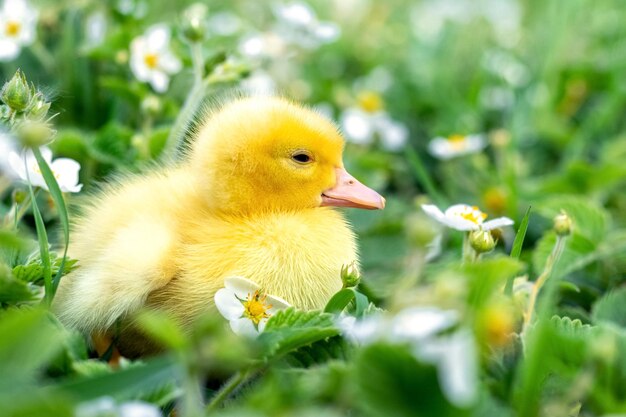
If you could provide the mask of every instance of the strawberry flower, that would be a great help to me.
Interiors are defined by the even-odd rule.
[[[214,297],[215,304],[220,314],[229,320],[231,328],[236,334],[250,336],[256,336],[263,331],[269,318],[279,310],[284,309],[290,306],[288,302],[281,298],[267,294],[254,282],[242,277],[233,276],[225,279],[224,283],[225,287],[217,291]]]
[[[52,161],[52,151],[45,146],[40,148],[43,159],[47,162],[54,175],[62,192],[67,192],[76,193],[80,191],[83,185],[79,183],[79,176],[80,164],[72,159],[66,158],[59,158]],[[39,168],[36,158],[31,150],[23,150],[20,155],[16,152],[10,152],[8,161],[13,174],[23,181],[30,181],[33,186],[37,186],[48,190],[47,185]]]
[[[464,204],[457,204],[449,207],[443,212],[434,205],[423,204],[421,207],[427,215],[446,226],[459,231],[467,231],[482,230],[486,231],[502,227],[514,225],[514,221],[507,217],[501,217],[485,222],[487,215],[481,211],[478,207]]]
[[[169,46],[170,40],[170,30],[165,24],[158,24],[150,27],[143,36],[136,37],[131,43],[130,47],[131,51],[130,66],[133,73],[138,80],[145,82],[149,82],[154,90],[161,93],[167,91],[169,84],[169,76],[179,72],[182,67],[182,63],[171,51]]]
[[[16,58],[19,54],[22,47],[32,44],[35,40],[38,11],[30,6],[26,0],[4,0],[2,7],[0,9],[0,61],[10,61]]]

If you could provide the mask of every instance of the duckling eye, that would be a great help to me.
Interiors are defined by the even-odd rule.
[[[301,164],[306,164],[311,162],[312,160],[312,156],[305,152],[297,152],[292,155],[292,159],[297,162]]]

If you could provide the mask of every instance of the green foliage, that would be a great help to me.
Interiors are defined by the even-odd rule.
[[[437,371],[434,366],[421,363],[416,360],[406,347],[379,344],[370,346],[362,350],[356,359],[355,366],[356,378],[361,400],[359,407],[368,415],[374,416],[389,415],[406,417],[411,416],[455,416],[470,415],[467,411],[452,406],[445,398],[437,382]]]
[[[326,313],[314,311],[309,312],[301,311],[291,308],[280,311],[270,318],[263,333],[259,337],[259,342],[263,347],[264,354],[269,358],[277,357],[294,350],[331,337],[338,335],[339,331],[334,324],[333,315]]]
[[[626,328],[626,288],[622,287],[611,291],[606,294],[593,305],[592,316],[594,323],[600,324],[602,322],[607,322],[612,323],[623,328]]]

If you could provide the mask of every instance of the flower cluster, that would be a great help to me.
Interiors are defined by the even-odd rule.
[[[501,217],[485,222],[487,215],[481,211],[478,207],[465,204],[457,204],[449,207],[443,212],[434,205],[424,204],[421,206],[425,213],[440,223],[448,227],[461,231],[469,231],[482,230],[487,231],[502,227],[514,225],[514,221],[506,217]]]
[[[456,134],[446,137],[436,137],[429,143],[428,148],[429,152],[438,159],[447,160],[459,156],[476,153],[485,148],[486,144],[484,136],[479,134],[467,135],[460,135]]]

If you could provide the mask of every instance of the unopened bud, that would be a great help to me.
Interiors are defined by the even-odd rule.
[[[9,81],[5,83],[0,94],[0,97],[4,103],[8,105],[11,109],[17,112],[25,111],[30,102],[32,93],[27,81],[21,70],[17,70],[14,76]]]
[[[27,111],[28,111],[28,116],[33,119],[41,119],[45,117],[50,107],[50,103],[46,101],[45,98],[41,92],[37,92],[32,99]]]
[[[23,146],[33,148],[45,145],[51,142],[55,132],[47,123],[39,121],[30,121],[26,120],[17,127],[16,134]]]
[[[356,264],[356,260],[346,265],[343,265],[341,269],[341,277],[343,284],[343,288],[355,287],[360,283],[361,275],[357,265]]]
[[[557,235],[562,236],[566,236],[571,234],[572,227],[573,223],[570,217],[562,210],[561,213],[557,215],[554,219],[554,224],[553,228]]]
[[[12,194],[12,198],[14,203],[19,205],[20,204],[21,204],[26,200],[27,194],[24,190],[15,189]]]
[[[204,39],[206,31],[206,17],[208,13],[208,7],[204,4],[198,3],[194,3],[183,12],[182,21],[182,33],[190,42],[198,42]]]
[[[157,116],[161,112],[162,108],[162,102],[157,96],[150,94],[142,100],[141,105],[141,110],[146,114],[152,116]]]
[[[485,253],[491,251],[495,246],[495,241],[490,231],[476,230],[470,233],[469,239],[471,247],[478,253]]]

